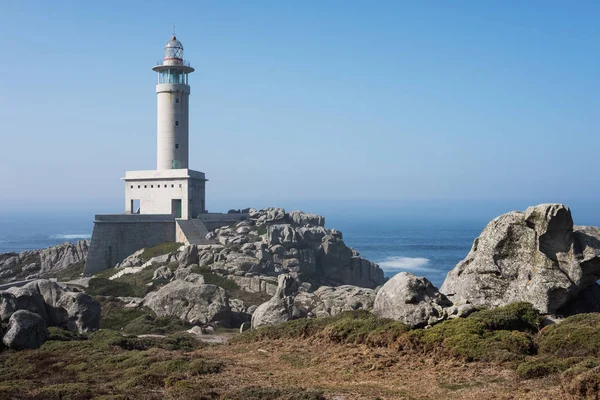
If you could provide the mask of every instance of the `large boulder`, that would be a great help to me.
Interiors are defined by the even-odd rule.
[[[0,315],[4,321],[18,310],[26,310],[36,313],[50,326],[56,326],[79,332],[87,332],[99,329],[101,306],[95,299],[84,293],[65,290],[55,282],[41,279],[31,282],[21,288],[12,288],[5,292],[0,292]]]
[[[177,254],[176,258],[180,266],[187,266],[193,264],[198,264],[199,258],[199,253],[197,245],[187,245],[182,248]]]
[[[78,264],[82,266],[87,256],[89,241],[79,241],[76,243],[66,243],[39,250],[29,250],[19,253],[6,253],[0,254],[0,282],[5,281],[13,281],[25,279],[29,276],[44,277],[54,276],[60,271]]]
[[[278,277],[278,286],[275,295],[268,301],[260,305],[253,313],[251,323],[252,328],[268,325],[272,325],[288,321],[293,319],[294,309],[294,296],[298,289],[298,283],[295,278],[288,274],[283,274]]]
[[[152,310],[159,316],[173,316],[185,321],[195,324],[200,323],[204,324],[209,323],[220,323],[226,326],[230,325],[231,311],[227,294],[225,290],[215,285],[194,283],[181,280],[175,280],[170,283],[160,288],[158,291],[149,293],[143,300],[143,304]]]
[[[491,221],[475,241],[467,257],[449,272],[440,290],[455,303],[468,303],[492,307],[506,305],[513,302],[522,301],[532,303],[541,313],[556,313],[579,293],[600,279],[600,229],[588,227],[574,227],[570,209],[562,204],[543,204],[529,208],[524,212],[514,211],[500,216]]]
[[[373,313],[381,317],[394,319],[413,327],[422,327],[436,323],[446,318],[447,314],[446,308],[452,306],[452,303],[431,284],[426,278],[418,277],[406,272],[400,272],[393,277],[380,288],[375,299],[373,309]]]
[[[324,226],[325,222],[324,217],[316,214],[311,214],[305,213],[301,211],[293,211],[288,213],[289,218],[294,225],[301,226]]]
[[[296,295],[294,303],[294,316],[303,317],[314,317],[319,318],[333,316],[345,311],[366,310],[372,310],[376,293],[374,289],[365,288],[349,285],[343,285],[335,287],[327,286],[322,286],[312,293],[301,292]]]
[[[34,281],[22,287],[13,287],[7,290],[8,296],[6,296],[7,300],[10,295],[14,296],[12,301],[16,304],[14,311],[21,310],[25,310],[33,312],[37,314],[45,320],[47,320],[47,315],[45,302],[38,289]],[[8,315],[9,319],[10,315]]]
[[[4,322],[8,322],[9,318],[14,312],[18,310],[17,298],[13,294],[6,291],[0,291],[0,323]]]
[[[77,263],[83,263],[87,256],[89,245],[88,241],[83,240],[76,243],[64,243],[60,245],[51,247],[44,249],[39,252],[40,262],[40,275],[49,275],[65,269],[70,266]]]
[[[8,347],[17,350],[38,348],[47,340],[49,335],[46,323],[38,314],[25,310],[19,310],[12,314],[9,320],[7,331],[4,335],[2,341]]]

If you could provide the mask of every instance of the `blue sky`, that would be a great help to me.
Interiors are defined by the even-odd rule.
[[[0,0],[0,42],[4,59],[0,66],[0,188],[0,213],[17,210],[121,212],[125,187],[120,179],[126,170],[155,169],[156,123],[155,74],[152,70],[174,25],[192,66],[190,120],[191,167],[208,174],[207,206],[214,211],[234,207],[278,205],[324,212],[345,209],[356,212],[366,208],[402,213],[438,211],[484,208],[490,210],[514,209],[541,202],[562,202],[594,212],[600,198],[597,158],[600,147],[600,55],[600,3],[588,1],[216,1],[25,2]]]

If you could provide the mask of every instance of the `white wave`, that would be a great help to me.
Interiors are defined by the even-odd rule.
[[[53,239],[63,239],[67,240],[78,239],[89,239],[91,238],[91,234],[58,234],[54,235],[51,235],[50,238]]]
[[[385,271],[398,271],[402,270],[407,271],[434,272],[440,272],[432,268],[427,268],[430,262],[428,258],[413,257],[391,256],[392,257],[387,257],[382,261],[378,262],[379,266]]]

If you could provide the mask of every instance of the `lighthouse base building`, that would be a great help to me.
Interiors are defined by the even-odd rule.
[[[232,224],[246,217],[244,213],[208,213],[205,206],[206,180],[205,173],[189,169],[189,99],[190,93],[189,76],[194,70],[187,61],[183,61],[183,46],[174,35],[164,48],[164,59],[151,69],[158,73],[158,82],[156,86],[157,100],[157,170],[128,171],[123,179],[125,183],[125,212],[121,214],[103,214],[95,216],[93,232],[84,271],[88,275],[113,267],[135,251],[166,242],[178,242],[184,244],[206,245],[213,244],[205,238],[208,231],[218,227]]]
[[[126,213],[143,215],[148,214],[170,214],[176,218],[187,219],[197,218],[205,212],[205,173],[187,169],[173,169],[171,170],[136,171],[127,171],[124,179],[126,187],[125,192],[125,207]]]

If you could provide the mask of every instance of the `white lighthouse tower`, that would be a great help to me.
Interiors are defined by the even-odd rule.
[[[158,82],[156,86],[157,100],[157,169],[152,171],[127,171],[124,179],[126,184],[126,212],[130,214],[152,214],[171,215],[176,218],[187,219],[196,218],[205,211],[205,173],[189,169],[189,99],[190,93],[189,74],[195,71],[183,57],[183,46],[174,34],[164,47],[164,58],[151,68],[158,73]]]
[[[164,59],[152,69],[158,73],[158,82],[156,89],[158,103],[157,112],[157,170],[180,169],[187,169],[189,154],[189,102],[190,88],[187,76],[195,70],[183,58],[183,44],[173,35],[171,39],[164,48]]]

